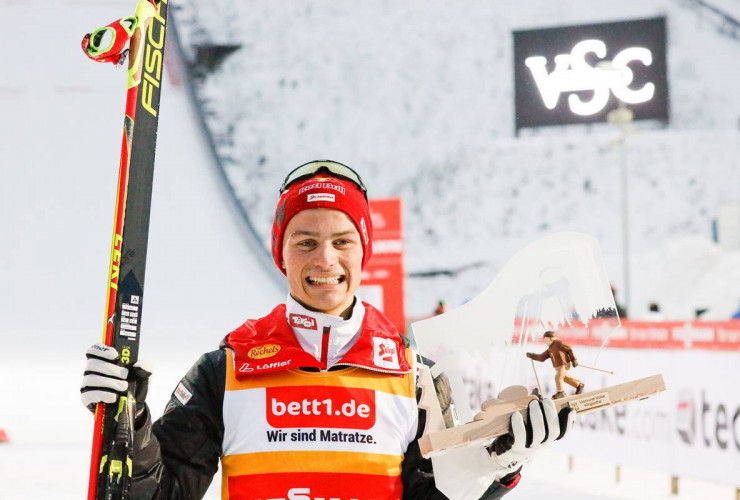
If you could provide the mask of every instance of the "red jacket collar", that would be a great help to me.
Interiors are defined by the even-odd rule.
[[[250,375],[275,372],[295,368],[324,368],[321,363],[301,347],[285,318],[286,308],[284,304],[280,304],[265,317],[255,320],[249,320],[225,337],[224,344],[235,351],[235,371],[237,378]],[[406,359],[404,342],[394,325],[379,311],[368,303],[363,303],[366,309],[361,336],[354,345],[337,364],[342,365],[357,366],[371,370],[401,375],[412,371]]]

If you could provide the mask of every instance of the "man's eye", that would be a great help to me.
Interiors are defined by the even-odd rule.
[[[302,240],[297,243],[298,247],[310,248],[315,246],[316,244],[314,240]]]

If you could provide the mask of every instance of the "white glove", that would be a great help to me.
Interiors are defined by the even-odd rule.
[[[514,412],[511,417],[511,428],[509,433],[499,437],[487,448],[480,446],[460,447],[432,457],[436,487],[450,499],[459,500],[477,500],[484,494],[494,481],[498,481],[515,472],[546,445],[564,436],[573,425],[576,413],[569,407],[565,407],[558,413],[551,399],[545,399],[541,401],[534,400],[528,405],[526,425],[520,412]]]
[[[549,443],[561,438],[571,429],[577,413],[569,407],[563,407],[558,415],[552,399],[543,399],[542,401],[534,400],[528,404],[526,425],[520,412],[513,413],[511,417],[511,429],[509,433],[496,439],[490,447],[492,460],[502,468],[502,473],[496,474],[499,478],[515,470],[527,462]]]
[[[93,412],[97,403],[115,403],[119,396],[127,392],[129,385],[129,381],[136,381],[135,399],[138,404],[142,404],[145,400],[148,389],[148,377],[153,373],[148,364],[143,362],[134,363],[130,374],[128,368],[118,365],[119,355],[115,348],[100,343],[96,343],[86,350],[87,361],[80,390],[83,405]]]

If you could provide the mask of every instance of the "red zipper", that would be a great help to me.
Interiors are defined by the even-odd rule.
[[[328,364],[328,348],[330,328],[329,326],[325,326],[323,329],[322,341],[321,354],[321,359],[322,369],[326,371]]]

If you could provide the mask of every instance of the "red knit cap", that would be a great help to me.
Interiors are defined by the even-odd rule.
[[[360,235],[363,251],[362,268],[366,265],[372,254],[372,225],[367,201],[363,193],[353,182],[333,177],[327,173],[321,172],[313,177],[296,183],[283,192],[278,202],[273,222],[271,247],[274,260],[280,270],[285,274],[285,270],[282,266],[282,251],[284,232],[290,220],[300,211],[317,208],[325,208],[338,210],[344,213],[351,219]]]

